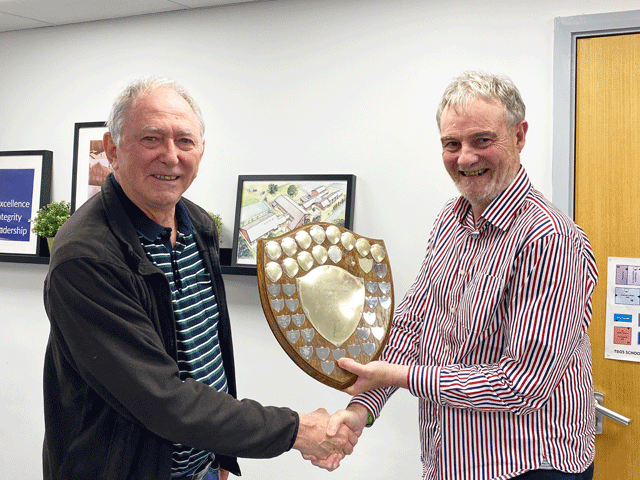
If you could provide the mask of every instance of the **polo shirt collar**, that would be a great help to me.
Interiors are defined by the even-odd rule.
[[[138,234],[142,236],[151,242],[155,241],[164,231],[170,229],[158,224],[152,220],[136,205],[127,196],[113,174],[112,173],[109,177],[115,189],[119,199]],[[176,216],[178,232],[187,235],[193,233],[193,225],[191,220],[181,199],[176,205]]]

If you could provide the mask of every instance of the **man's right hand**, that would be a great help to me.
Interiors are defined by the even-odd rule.
[[[364,406],[357,404],[352,404],[345,410],[340,410],[333,414],[329,420],[326,433],[329,437],[333,438],[342,432],[349,432],[356,437],[356,441],[362,433],[368,417],[368,411]],[[325,459],[322,459],[313,455],[304,455],[302,456],[316,466],[331,471],[339,467],[340,461],[343,457],[337,457],[335,454]]]
[[[300,451],[304,458],[310,460],[316,465],[331,471],[337,469],[344,456],[351,454],[359,436],[350,429],[347,424],[341,424],[331,429],[333,435],[328,435],[330,414],[324,409],[319,409],[309,414],[299,414],[300,419],[298,433],[293,448]]]

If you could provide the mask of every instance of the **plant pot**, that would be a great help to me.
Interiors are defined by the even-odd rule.
[[[51,254],[53,246],[54,238],[56,237],[48,237],[46,238],[49,250],[50,255]]]

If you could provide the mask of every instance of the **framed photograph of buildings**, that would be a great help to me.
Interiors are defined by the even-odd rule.
[[[32,232],[30,220],[34,218],[38,210],[43,206],[49,203],[50,199],[52,164],[52,151],[6,151],[0,152],[0,261],[6,261],[30,263],[45,263],[48,259],[44,258],[40,261],[40,250],[45,248],[42,239]]]
[[[103,135],[107,130],[105,121],[97,122],[76,123],[74,134],[73,173],[71,208],[72,213],[91,197],[100,191],[101,185],[110,171],[103,144]]]
[[[327,222],[352,229],[355,194],[355,175],[345,174],[325,174],[321,175],[244,175],[238,176],[238,184],[231,261],[231,268],[236,267],[233,273],[252,275],[256,275],[256,244],[259,239],[279,236],[307,223],[316,222]]]

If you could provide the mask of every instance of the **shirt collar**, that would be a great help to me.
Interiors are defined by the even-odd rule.
[[[479,230],[484,223],[489,223],[502,230],[506,231],[515,219],[517,214],[525,200],[532,186],[529,178],[523,166],[521,166],[516,176],[510,185],[492,201],[482,214],[477,224]],[[452,210],[458,219],[459,223],[464,224],[468,215],[471,215],[471,204],[464,197],[460,196],[455,203]]]
[[[167,229],[163,226],[158,224],[152,220],[136,205],[127,196],[113,174],[109,176],[113,184],[119,199],[137,232],[148,240],[153,242]],[[184,205],[181,199],[176,205],[176,216],[178,232],[189,236],[193,231],[193,225]]]

